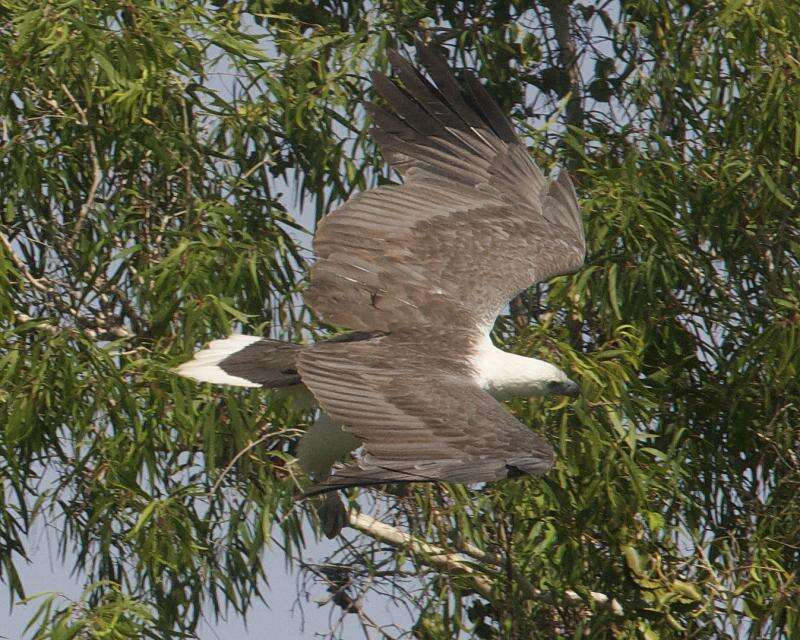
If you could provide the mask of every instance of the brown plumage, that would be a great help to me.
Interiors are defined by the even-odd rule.
[[[436,480],[472,482],[498,479],[515,472],[541,473],[552,465],[553,449],[512,416],[476,383],[468,356],[487,335],[503,306],[517,293],[542,280],[575,271],[582,265],[585,248],[580,214],[573,188],[565,172],[555,181],[546,180],[486,90],[469,74],[462,86],[453,78],[444,61],[420,44],[417,55],[433,83],[393,51],[390,55],[396,79],[373,73],[374,87],[387,106],[368,106],[374,123],[371,133],[386,159],[404,177],[403,185],[379,187],[355,196],[320,223],[313,243],[317,258],[305,300],[324,320],[354,329],[383,331],[389,335],[356,344],[311,346],[300,354],[297,370],[324,410],[364,442],[364,455],[310,491],[391,481]]]

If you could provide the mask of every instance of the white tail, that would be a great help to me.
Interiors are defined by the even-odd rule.
[[[232,335],[227,338],[212,341],[203,349],[194,354],[194,358],[173,370],[178,374],[202,382],[247,387],[261,387],[262,385],[243,378],[226,373],[219,365],[224,359],[263,339],[257,336],[241,335]]]

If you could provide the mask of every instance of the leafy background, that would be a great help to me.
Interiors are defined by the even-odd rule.
[[[30,637],[191,638],[201,617],[228,609],[242,615],[271,597],[264,548],[277,546],[304,576],[329,588],[334,616],[358,616],[367,637],[475,638],[792,638],[800,636],[798,568],[800,457],[798,437],[800,309],[798,207],[800,136],[800,9],[795,2],[729,0],[586,2],[267,1],[87,0],[0,0],[0,474],[0,575],[16,602],[27,594],[17,572],[31,527],[45,522],[87,581],[85,599],[71,603],[43,596]],[[435,45],[458,67],[473,67],[512,117],[541,167],[566,166],[577,182],[590,246],[586,269],[526,291],[497,323],[494,338],[509,350],[556,361],[581,382],[584,394],[577,402],[517,400],[509,408],[555,444],[560,460],[549,476],[483,487],[427,486],[353,494],[351,524],[327,563],[305,563],[302,549],[320,532],[316,505],[291,500],[301,478],[292,455],[310,415],[269,394],[212,388],[175,378],[168,371],[206,341],[236,331],[301,341],[328,331],[301,304],[310,240],[300,221],[321,217],[354,192],[392,178],[367,136],[362,101],[371,97],[367,71],[385,68],[388,47],[407,50],[416,35]],[[380,629],[363,603],[368,591],[408,607],[414,624],[407,629]]]

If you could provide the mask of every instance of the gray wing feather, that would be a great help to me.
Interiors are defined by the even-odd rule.
[[[554,456],[552,448],[513,416],[465,375],[434,360],[418,348],[436,337],[420,335],[390,336],[364,342],[345,344],[317,344],[302,352],[298,364],[303,380],[326,411],[349,432],[364,442],[364,452],[359,460],[335,471],[333,476],[310,490],[309,495],[339,488],[396,482],[440,481],[469,483],[498,480],[520,472],[540,474],[552,467]]]
[[[354,329],[381,330],[437,324],[443,320],[485,330],[510,298],[536,282],[575,271],[582,265],[585,248],[581,220],[573,187],[563,171],[555,181],[547,181],[514,134],[511,125],[476,78],[467,76],[464,88],[452,77],[444,61],[422,46],[418,54],[433,83],[395,53],[391,57],[398,76],[395,81],[374,73],[375,88],[389,107],[369,106],[374,122],[372,134],[388,161],[405,177],[404,185],[379,187],[356,196],[321,222],[313,243],[317,257],[306,296],[307,303],[327,321]]]

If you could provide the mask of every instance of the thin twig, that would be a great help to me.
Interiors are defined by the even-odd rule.
[[[211,498],[216,492],[226,476],[241,457],[249,451],[266,440],[273,435],[271,432],[266,432],[258,439],[250,443],[237,453],[223,470],[209,491],[207,496]]]
[[[72,233],[66,244],[67,250],[72,251],[81,231],[88,213],[94,206],[96,194],[100,184],[102,176],[96,144],[93,136],[90,131],[87,136],[89,147],[90,155],[93,171],[93,176],[86,200],[79,210],[73,229]],[[66,85],[62,83],[61,88],[69,99],[73,107],[78,113],[80,117],[79,122],[88,129],[89,123],[86,112],[79,104]]]
[[[50,293],[51,289],[40,280],[35,278],[30,272],[22,260],[14,250],[7,236],[2,232],[0,232],[0,242],[6,250],[15,266],[24,278],[36,289],[44,293]]]

